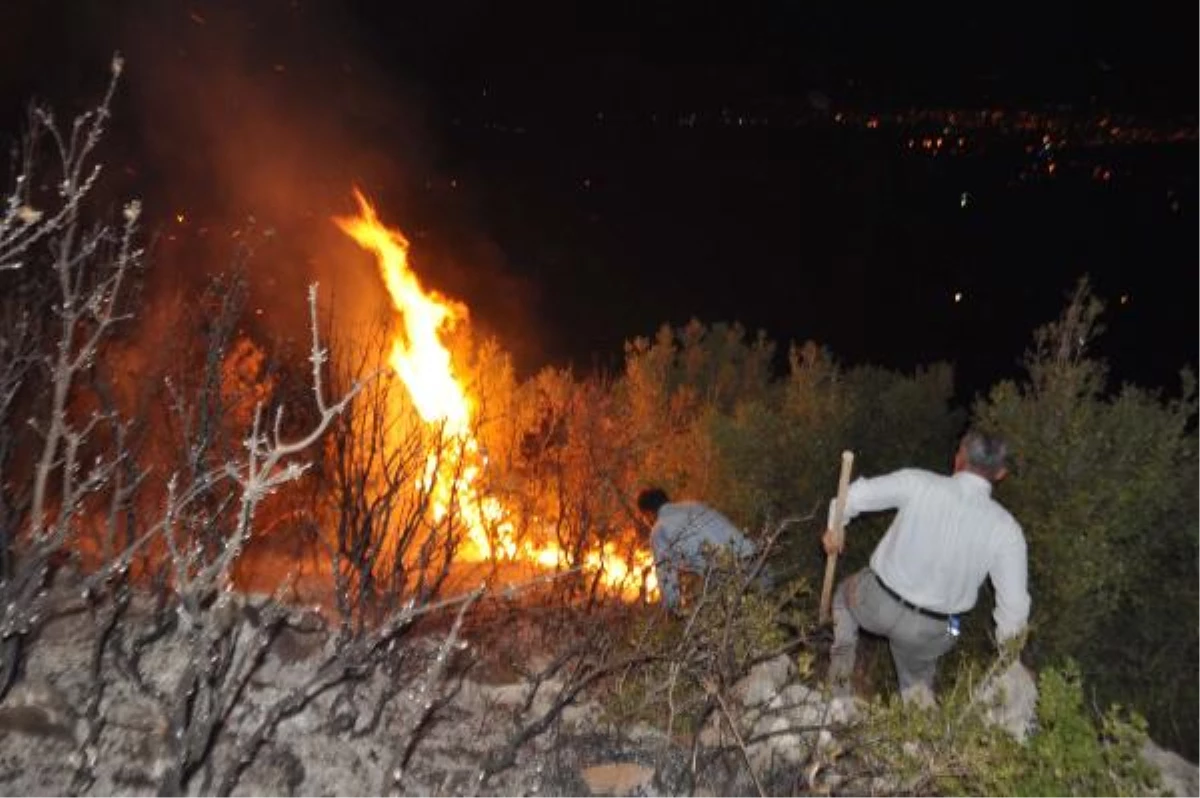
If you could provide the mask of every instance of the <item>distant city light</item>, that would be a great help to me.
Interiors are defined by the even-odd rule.
[[[969,192],[963,191],[960,196],[960,208],[967,208],[972,201],[972,197]]]
[[[963,292],[955,292],[953,299],[954,303],[960,303],[964,296]]]

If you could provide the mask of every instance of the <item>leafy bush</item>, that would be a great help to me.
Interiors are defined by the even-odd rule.
[[[1182,398],[1166,401],[1153,393],[1125,385],[1116,395],[1105,394],[1105,365],[1086,354],[1098,332],[1102,305],[1081,280],[1061,318],[1035,332],[1035,347],[1026,355],[1027,382],[999,384],[975,409],[977,421],[1006,437],[1015,453],[1013,476],[998,487],[997,496],[1022,524],[1028,541],[1033,614],[1030,652],[1040,664],[1074,658],[1101,699],[1141,707],[1157,735],[1195,756],[1197,732],[1197,532],[1196,392],[1193,377],[1184,373]]]
[[[897,699],[873,702],[864,721],[848,736],[836,769],[851,789],[940,795],[1159,795],[1158,775],[1141,757],[1140,750],[1145,740],[1146,722],[1136,714],[1127,715],[1113,705],[1097,724],[1086,707],[1080,673],[1071,663],[1061,669],[1049,668],[1040,674],[1035,732],[1023,743],[984,719],[984,706],[971,698],[975,667],[961,668],[953,688],[944,693],[939,707],[918,710]]]

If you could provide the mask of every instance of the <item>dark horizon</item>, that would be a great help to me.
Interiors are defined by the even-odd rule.
[[[946,358],[956,363],[961,399],[1013,375],[1035,327],[1056,317],[1076,280],[1087,273],[1110,309],[1100,348],[1115,377],[1175,392],[1179,367],[1197,364],[1196,44],[1190,26],[1161,8],[1126,17],[1051,9],[1028,15],[998,9],[972,18],[894,7],[868,14],[759,2],[727,12],[659,5],[585,9],[542,3],[503,6],[471,1],[397,10],[369,3],[260,2],[230,10],[216,4],[82,1],[0,9],[0,27],[20,39],[0,73],[0,114],[15,141],[24,104],[39,97],[65,117],[98,95],[112,51],[127,55],[127,72],[107,148],[109,191],[139,193],[157,222],[166,284],[187,285],[195,268],[224,268],[214,241],[251,215],[278,234],[260,254],[258,295],[272,298],[289,330],[302,315],[303,290],[281,291],[318,275],[343,296],[369,291],[369,270],[327,221],[348,209],[353,184],[375,197],[384,220],[411,236],[417,270],[432,286],[467,303],[481,331],[496,335],[526,372],[547,364],[618,366],[622,341],[695,318],[765,330],[780,346],[813,338],[844,361],[906,369]],[[1005,111],[993,121],[963,112]]]

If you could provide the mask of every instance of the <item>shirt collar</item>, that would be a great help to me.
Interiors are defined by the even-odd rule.
[[[979,490],[990,496],[992,489],[992,483],[982,476],[966,470],[962,470],[954,474],[954,478],[967,485],[972,486],[974,490]]]

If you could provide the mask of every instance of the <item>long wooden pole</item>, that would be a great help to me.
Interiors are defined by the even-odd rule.
[[[844,519],[847,491],[854,458],[853,452],[846,450],[842,454],[838,488],[831,525],[833,539],[839,550],[844,540]],[[838,552],[827,553],[827,559],[820,605],[819,623],[823,625],[831,622],[831,602]]]

